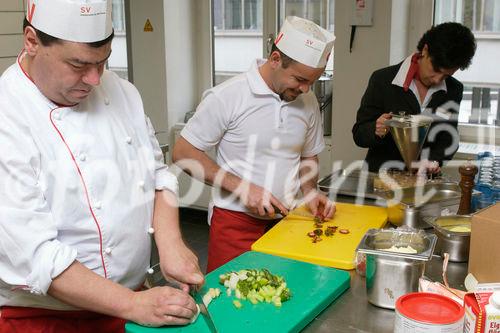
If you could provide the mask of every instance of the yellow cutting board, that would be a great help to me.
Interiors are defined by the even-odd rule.
[[[305,206],[298,207],[265,234],[252,245],[252,250],[325,266],[349,270],[355,268],[354,259],[356,247],[368,229],[383,227],[387,220],[387,209],[373,206],[337,203],[334,217],[324,223],[323,230],[328,226],[338,226],[337,230],[332,237],[321,236],[323,241],[312,243],[312,239],[306,234],[315,229],[313,216]],[[339,229],[348,229],[350,234],[340,234]]]

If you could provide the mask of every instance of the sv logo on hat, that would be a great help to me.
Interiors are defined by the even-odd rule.
[[[81,14],[86,14],[90,13],[92,8],[91,7],[83,6],[85,7],[80,7],[80,10]]]

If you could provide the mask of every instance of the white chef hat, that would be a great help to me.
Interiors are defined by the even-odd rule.
[[[69,41],[87,43],[100,41],[105,39],[111,35],[112,31],[112,18],[111,14],[112,0],[28,0],[27,13],[27,19],[33,27],[47,34],[57,38]]]
[[[305,19],[293,16],[288,16],[283,24],[280,32],[275,41],[275,46],[289,57],[305,65],[315,68],[321,68],[326,66],[329,56],[332,51],[335,37],[332,33],[324,29],[313,22]]]

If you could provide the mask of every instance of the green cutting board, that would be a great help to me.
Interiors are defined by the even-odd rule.
[[[210,303],[208,310],[217,328],[219,333],[248,332],[257,333],[272,332],[298,332],[303,328],[333,301],[349,288],[350,282],[350,277],[348,272],[257,252],[249,251],[234,259],[206,276],[206,283],[201,291],[204,295],[210,287],[220,287],[221,295]],[[218,283],[220,274],[247,268],[267,268],[273,273],[284,277],[292,293],[292,298],[279,308],[269,303],[259,303],[255,305],[246,300],[241,300],[243,307],[239,309],[235,308],[232,302],[236,297],[228,297],[223,286]],[[210,332],[201,314],[196,322],[187,326],[152,328],[145,327],[132,323],[126,324],[126,332],[131,333]]]

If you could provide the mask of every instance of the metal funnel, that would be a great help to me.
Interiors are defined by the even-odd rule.
[[[391,133],[406,166],[407,170],[412,170],[412,162],[418,159],[424,142],[429,130],[429,128],[433,120],[431,117],[419,115],[409,115],[407,116],[395,116],[391,119],[386,121],[385,125],[389,127]]]

